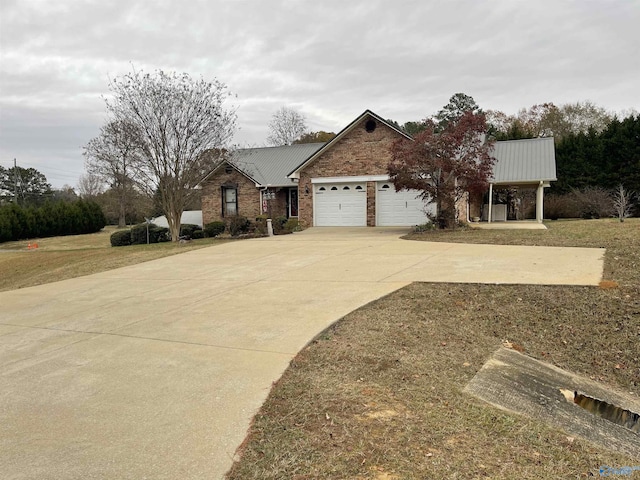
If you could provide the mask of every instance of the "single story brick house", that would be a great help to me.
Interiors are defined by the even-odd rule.
[[[251,219],[265,213],[272,217],[282,216],[298,219],[301,226],[411,226],[428,222],[427,212],[435,213],[435,205],[426,205],[416,191],[396,191],[388,176],[387,166],[391,159],[391,145],[400,138],[412,138],[368,109],[326,143],[304,144],[279,147],[249,148],[235,151],[231,157],[219,165],[201,182],[203,222],[207,223],[235,215],[242,215]],[[545,155],[542,167],[538,170],[530,165],[541,163],[535,157],[537,149],[523,142],[520,148],[504,148],[500,145],[512,142],[497,142],[494,155],[498,159],[491,185],[511,185],[535,187],[541,192],[555,177],[555,157],[553,151],[553,139],[535,139],[527,142],[547,141]],[[470,210],[465,204],[460,218],[468,217]],[[476,199],[477,206],[471,206],[480,214],[482,199]]]

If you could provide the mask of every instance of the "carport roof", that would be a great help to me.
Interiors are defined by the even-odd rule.
[[[493,169],[493,178],[490,183],[499,184],[534,183],[552,181],[557,180],[554,141],[553,137],[505,141],[495,142],[492,154],[496,159]]]

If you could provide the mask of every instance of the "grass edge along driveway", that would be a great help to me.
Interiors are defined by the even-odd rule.
[[[640,395],[640,219],[628,219],[625,223],[609,220],[549,222],[547,231],[497,231],[467,230],[409,235],[414,240],[454,242],[606,247],[604,282],[598,287],[434,284],[415,283],[347,315],[300,353],[275,385],[259,413],[228,477],[234,479],[296,478],[300,479],[343,478],[369,479],[478,478],[583,478],[599,475],[600,467],[640,466],[640,461],[603,449],[537,421],[499,410],[461,393],[466,384],[500,345],[507,342],[529,355],[623,391]]]

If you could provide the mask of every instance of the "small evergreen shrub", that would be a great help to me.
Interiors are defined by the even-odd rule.
[[[293,218],[289,218],[284,225],[283,228],[286,233],[292,233],[296,231],[299,231],[299,224],[297,219]]]
[[[167,242],[171,240],[170,236],[169,229],[165,227],[160,227],[152,223],[149,227],[149,238],[150,236],[149,243],[158,243]],[[145,244],[146,242],[146,236],[145,238]]]
[[[149,243],[158,243],[170,241],[169,229],[164,227],[160,227],[152,223],[149,226]],[[132,227],[130,237],[131,235],[131,245],[147,244],[147,223],[142,223]]]
[[[248,232],[251,225],[249,220],[245,216],[237,215],[239,216],[234,216],[227,219],[227,229],[230,235],[234,237]]]
[[[110,237],[110,242],[112,247],[126,246],[131,245],[131,230],[120,230],[113,233]]]
[[[130,229],[131,235],[131,245],[142,244],[147,244],[147,223],[142,223],[134,226]],[[151,228],[153,224],[149,225],[149,243],[151,243]]]
[[[204,231],[201,229],[197,229],[192,232],[191,237],[193,239],[200,239],[204,238]]]
[[[267,235],[268,233],[267,224],[267,220],[268,216],[265,214],[261,215],[259,215],[256,219],[254,226],[255,230],[256,235]]]
[[[275,234],[277,235],[287,233],[292,233],[290,232],[286,232],[284,231],[284,227],[288,219],[284,216],[280,216],[275,218],[272,220],[272,226]]]
[[[186,237],[190,238],[194,238],[193,235],[196,230],[201,230],[201,226],[194,224],[181,224],[180,227],[180,235]]]
[[[215,237],[221,234],[225,231],[226,227],[224,222],[218,221],[213,222],[209,223],[204,226],[204,232],[207,237]]]

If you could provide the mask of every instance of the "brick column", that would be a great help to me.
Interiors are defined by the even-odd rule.
[[[376,183],[371,181],[367,182],[367,226],[371,227],[376,226],[376,213],[375,209],[376,191]]]

